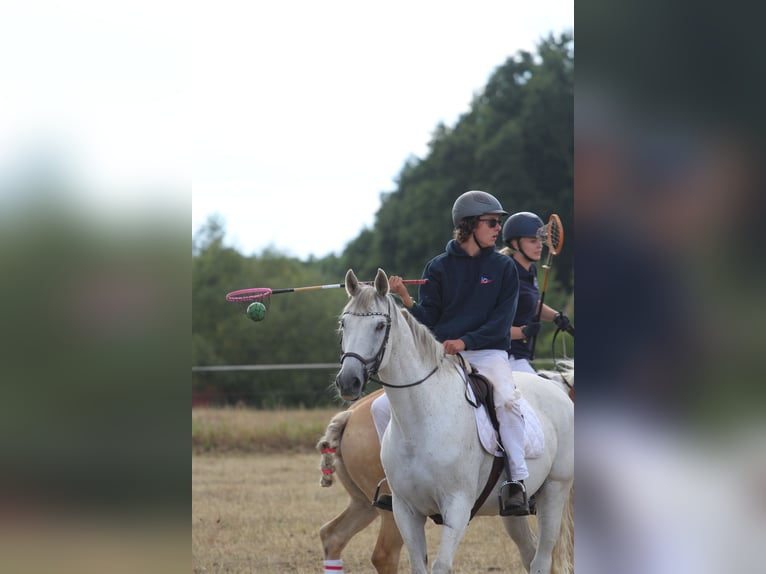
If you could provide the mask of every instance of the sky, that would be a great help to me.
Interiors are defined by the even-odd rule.
[[[227,243],[249,256],[268,247],[302,259],[338,253],[365,228],[372,227],[382,192],[395,190],[395,179],[409,156],[424,157],[433,130],[440,122],[452,127],[497,67],[520,50],[534,51],[541,38],[573,29],[573,0],[450,2],[393,0],[382,5],[340,0],[329,2],[175,1],[7,0],[0,9],[0,208],[6,208],[14,182],[49,169],[74,192],[67,204],[107,220],[155,206],[158,197],[177,211],[191,208],[192,234],[213,214],[223,219]]]
[[[247,255],[271,247],[301,259],[337,253],[363,229],[372,227],[382,192],[394,191],[396,178],[408,156],[424,157],[434,128],[441,122],[451,127],[469,108],[473,95],[481,90],[496,67],[521,49],[532,51],[542,37],[574,28],[572,0],[459,2],[389,2],[373,6],[346,0],[326,3],[300,2],[228,4],[228,10],[213,2],[206,18],[209,41],[196,44],[194,90],[202,110],[194,125],[193,230],[216,212],[225,221],[228,243]]]

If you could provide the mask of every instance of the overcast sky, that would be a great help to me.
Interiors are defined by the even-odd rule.
[[[0,181],[9,179],[29,158],[52,156],[81,190],[92,190],[82,205],[121,214],[137,196],[192,185],[192,233],[212,214],[218,213],[225,223],[228,243],[248,255],[270,246],[299,258],[337,253],[364,228],[372,226],[381,193],[395,189],[394,179],[409,155],[424,157],[431,134],[440,121],[452,127],[497,66],[521,49],[533,51],[542,37],[573,29],[573,0],[447,2],[431,0],[368,3],[348,0],[263,2],[244,1],[195,2],[134,0],[130,2],[12,0],[0,9],[0,61],[3,71],[0,113]]]
[[[573,0],[455,2],[429,1],[371,4],[343,0],[331,2],[238,3],[228,10],[213,2],[205,19],[209,40],[195,44],[195,93],[202,113],[194,123],[193,230],[213,212],[224,217],[229,242],[248,255],[269,245],[300,258],[338,253],[365,227],[372,227],[381,192],[394,190],[394,180],[409,155],[424,157],[432,131],[440,121],[453,126],[498,65],[522,48],[532,52],[542,36],[573,29]]]

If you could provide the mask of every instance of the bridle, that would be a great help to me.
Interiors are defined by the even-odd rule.
[[[356,359],[361,363],[364,369],[365,377],[365,385],[368,380],[373,380],[377,382],[376,377],[386,350],[387,345],[389,338],[392,320],[388,313],[376,312],[359,313],[345,312],[341,315],[349,315],[359,317],[384,317],[386,321],[386,328],[384,337],[377,353],[370,358],[365,358],[358,354],[353,352],[343,352],[340,358],[341,366],[348,357]]]
[[[437,370],[439,365],[435,366],[425,377],[413,383],[402,385],[392,385],[381,380],[378,376],[378,371],[382,362],[388,344],[392,320],[390,313],[376,312],[357,313],[346,311],[341,316],[348,315],[359,317],[384,317],[386,321],[386,328],[384,337],[380,347],[376,354],[369,358],[365,358],[358,354],[353,352],[342,352],[340,359],[341,366],[346,358],[353,358],[357,360],[362,364],[365,375],[365,385],[370,380],[385,387],[394,388],[406,388],[418,385],[422,383],[433,375]],[[391,305],[390,300],[387,300],[389,310]]]

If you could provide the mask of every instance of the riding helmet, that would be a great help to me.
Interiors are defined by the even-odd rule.
[[[472,190],[464,193],[458,197],[453,206],[452,211],[453,226],[458,229],[460,221],[464,218],[478,216],[484,214],[495,214],[505,216],[509,214],[502,207],[499,201],[492,195],[484,191]]]
[[[510,216],[505,222],[503,226],[502,233],[503,242],[510,247],[511,240],[523,237],[537,237],[544,224],[540,217],[531,212],[519,212]]]

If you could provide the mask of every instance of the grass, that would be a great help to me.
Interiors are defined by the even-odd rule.
[[[322,571],[323,555],[319,531],[321,525],[338,515],[346,506],[348,495],[339,482],[329,488],[320,488],[319,454],[231,454],[192,455],[192,566],[194,574],[254,574],[280,572],[299,574],[314,574]],[[477,517],[471,523],[457,552],[453,573],[460,574],[524,572],[516,547],[507,536],[498,517]],[[374,573],[370,558],[377,534],[379,520],[375,521],[351,540],[343,553],[345,572],[355,574]],[[434,559],[441,528],[428,520],[426,530],[430,560]],[[405,548],[399,566],[399,572],[409,572],[409,559]]]
[[[320,526],[339,514],[347,505],[348,495],[340,482],[329,488],[320,488],[319,454],[315,450],[315,444],[324,431],[331,417],[341,409],[263,411],[229,407],[192,409],[192,567],[195,574],[315,573],[322,571],[323,554],[319,533]],[[454,574],[522,572],[518,551],[506,534],[498,518],[478,517],[471,522],[456,556]],[[370,559],[379,528],[377,520],[350,541],[342,554],[347,574],[374,572]],[[430,560],[434,559],[441,528],[428,520],[426,530]],[[409,572],[409,559],[405,548],[399,567],[399,572]]]
[[[281,410],[275,411],[233,407],[192,409],[192,450],[194,454],[211,453],[315,453],[315,443],[324,432],[332,416],[343,408]]]

